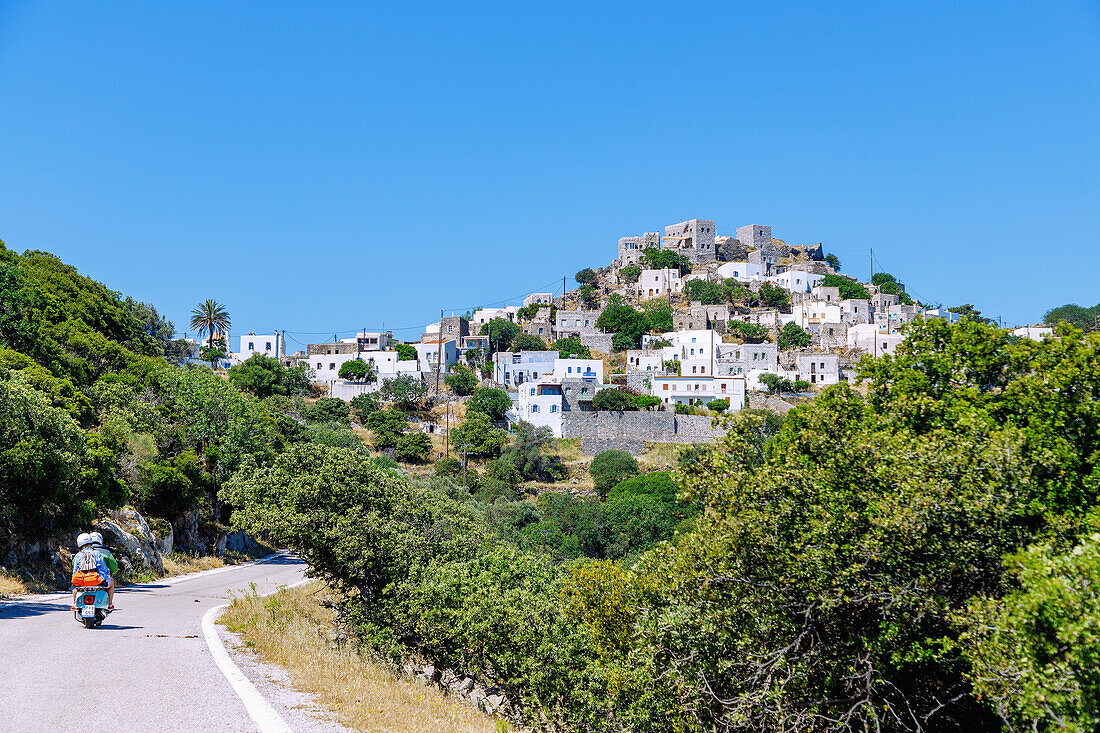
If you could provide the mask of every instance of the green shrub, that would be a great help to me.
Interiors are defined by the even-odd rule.
[[[396,439],[395,454],[398,460],[410,463],[423,463],[429,458],[432,448],[432,443],[428,435],[419,431],[416,431],[402,435]]]
[[[303,407],[300,414],[307,423],[325,423],[336,422],[350,426],[351,420],[348,404],[338,398],[322,397],[316,400],[314,404]]]
[[[435,476],[457,476],[461,474],[462,470],[462,463],[459,459],[451,457],[444,457],[436,461],[434,469]]]
[[[638,462],[631,454],[621,450],[608,450],[600,453],[594,458],[589,468],[589,472],[593,479],[595,487],[601,497],[606,496],[611,489],[620,482],[637,474],[638,470]]]
[[[445,383],[450,387],[455,394],[462,396],[471,394],[476,387],[479,381],[477,376],[473,370],[465,366],[458,364],[452,366],[449,374],[444,379]]]
[[[480,412],[489,417],[490,421],[502,421],[511,405],[511,400],[503,390],[485,387],[476,389],[467,404],[467,410]]]
[[[598,391],[593,398],[592,403],[593,409],[597,411],[620,411],[625,410],[629,411],[638,409],[638,405],[634,398],[635,396],[621,388],[606,388]]]
[[[367,393],[355,396],[350,402],[350,406],[352,413],[358,422],[365,425],[369,415],[378,410],[382,409],[381,401],[377,393]]]
[[[408,422],[403,412],[392,409],[373,411],[367,418],[366,427],[373,432],[373,447],[378,450],[395,447],[400,436],[404,434],[408,426]]]

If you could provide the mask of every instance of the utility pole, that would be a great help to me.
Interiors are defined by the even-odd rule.
[[[537,530],[542,536],[542,545],[541,554],[545,554],[546,535],[552,530],[544,529],[542,530]]]
[[[445,439],[445,452],[444,457],[449,457],[449,423],[451,408],[451,404],[449,400],[447,402],[445,417],[445,431],[444,435]]]
[[[870,252],[870,278],[868,282],[871,283],[873,280],[874,270],[874,266],[873,247],[869,250]]]
[[[464,443],[456,447],[456,450],[462,450],[463,490],[467,490],[467,456],[469,445],[470,444]]]
[[[440,311],[440,318],[437,342],[437,355],[436,372],[435,393],[437,397],[440,392],[440,388],[439,384],[442,359],[442,332],[443,308]]]

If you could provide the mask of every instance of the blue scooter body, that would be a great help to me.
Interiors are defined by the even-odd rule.
[[[89,629],[99,625],[106,617],[108,613],[108,596],[105,588],[99,587],[95,588],[78,588],[76,608],[73,615]]]

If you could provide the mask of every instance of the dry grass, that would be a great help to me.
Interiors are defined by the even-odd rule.
[[[166,576],[179,575],[222,567],[227,564],[224,559],[214,556],[203,556],[197,557],[181,554],[173,554],[163,558],[163,565]]]
[[[674,467],[677,465],[679,453],[689,446],[678,444],[647,442],[644,450],[637,458],[640,466],[649,467],[670,465]]]
[[[314,583],[263,598],[252,595],[236,598],[219,621],[241,637],[244,643],[266,661],[279,664],[286,668],[296,687],[315,695],[321,704],[336,714],[342,724],[359,731],[380,732],[431,731],[454,731],[460,733],[492,733],[507,729],[461,700],[446,697],[439,691],[400,677],[360,654],[350,645],[331,646],[323,632],[333,627],[335,612],[321,603],[327,596],[323,584]]]
[[[4,598],[29,594],[30,590],[24,581],[16,575],[5,572],[0,574],[0,598]]]

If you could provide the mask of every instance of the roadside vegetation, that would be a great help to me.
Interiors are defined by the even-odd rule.
[[[735,414],[718,444],[683,450],[667,485],[658,473],[637,473],[628,460],[607,461],[620,476],[603,501],[540,498],[534,505],[503,495],[489,503],[485,487],[508,487],[504,460],[472,492],[458,489],[452,475],[422,482],[354,458],[346,449],[295,445],[266,465],[248,465],[235,475],[223,492],[241,526],[266,530],[298,551],[335,590],[362,644],[393,660],[415,655],[496,681],[532,723],[582,731],[788,730],[945,730],[1096,729],[1098,684],[1089,661],[1099,655],[1092,598],[1100,525],[1096,508],[1100,451],[1100,337],[1062,327],[1054,341],[1019,340],[974,318],[955,325],[933,320],[915,325],[897,354],[861,364],[862,394],[843,384],[825,389],[778,421],[756,413]],[[665,508],[678,520],[667,535],[641,533]],[[589,541],[602,520],[608,542]],[[321,490],[311,476],[337,476]],[[535,520],[519,528],[520,511]],[[604,519],[588,519],[598,506]]]
[[[287,670],[296,688],[312,694],[347,727],[366,733],[404,733],[408,731],[453,731],[457,733],[500,733],[502,727],[467,703],[410,679],[337,632],[337,614],[331,596],[323,584],[315,583],[306,586],[282,590],[266,598],[251,594],[235,597],[219,622],[238,636],[244,647],[267,662],[281,665]]]

